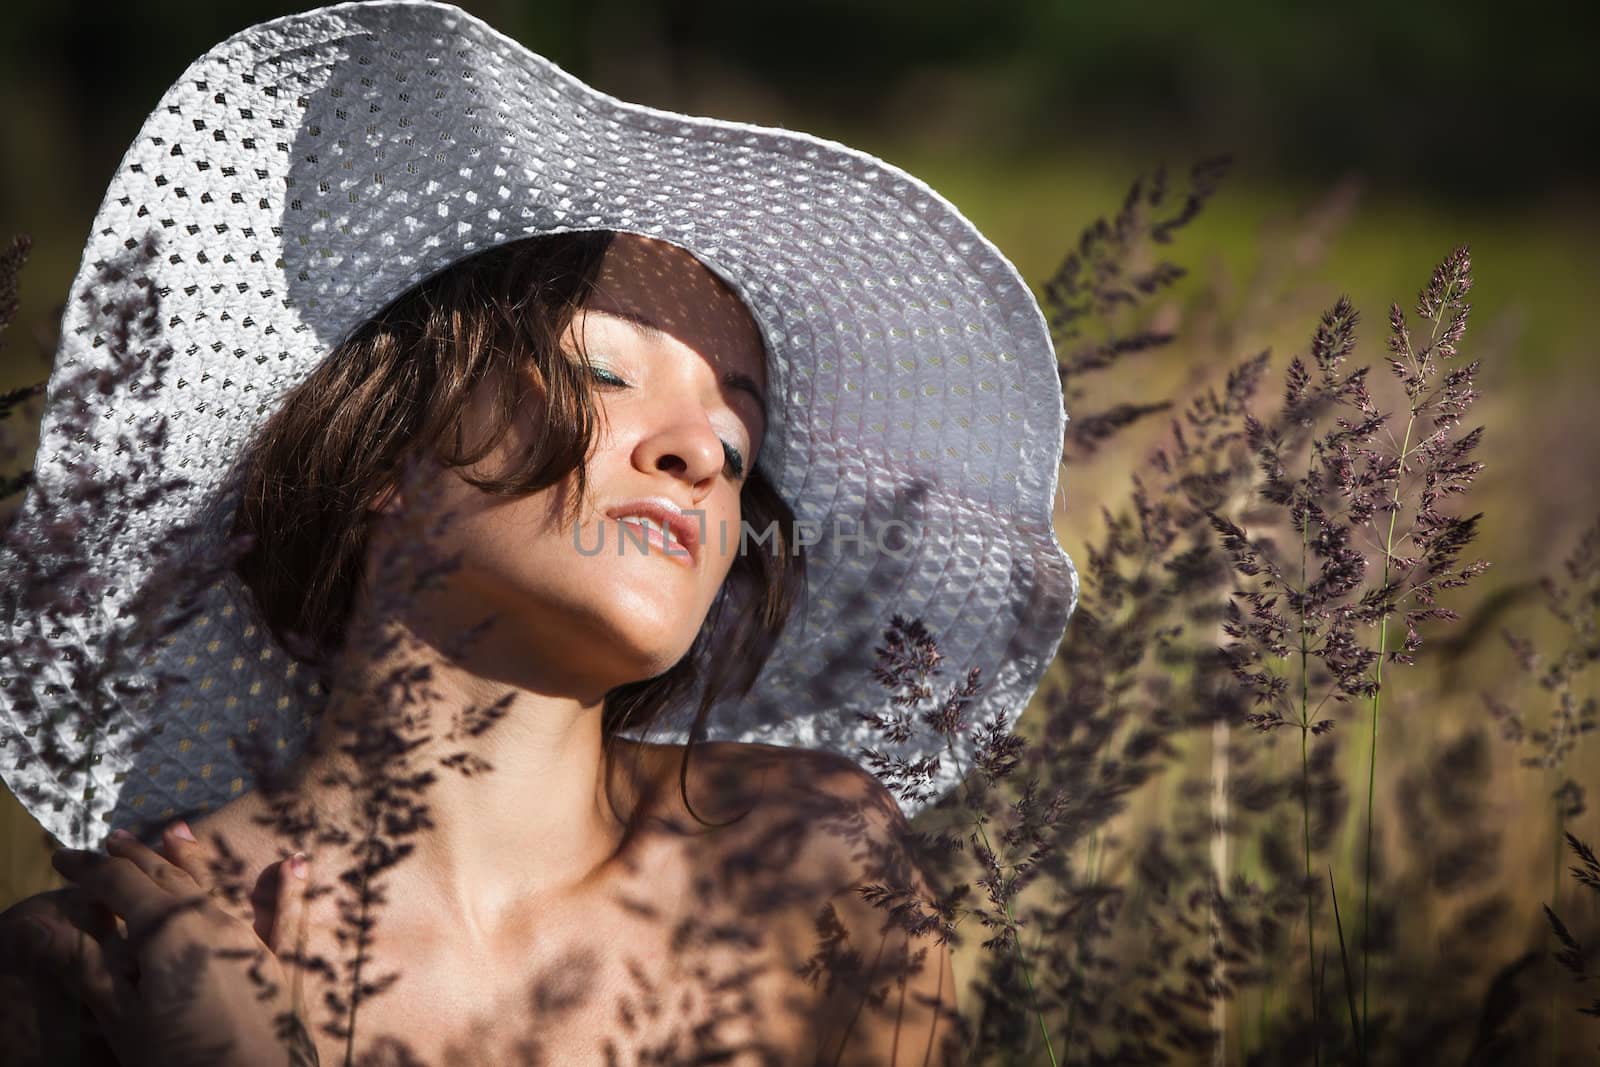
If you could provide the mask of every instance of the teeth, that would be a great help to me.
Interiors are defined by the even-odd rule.
[[[671,540],[671,533],[664,525],[657,521],[648,517],[642,516],[628,516],[625,521],[636,523],[649,529],[653,529],[658,531],[662,534],[664,539]]]

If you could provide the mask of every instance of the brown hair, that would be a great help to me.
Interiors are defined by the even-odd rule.
[[[242,497],[233,529],[249,546],[236,567],[272,630],[286,646],[326,663],[342,645],[365,567],[371,509],[394,483],[411,457],[432,454],[441,464],[461,468],[485,458],[502,438],[530,391],[541,399],[544,416],[518,466],[502,477],[461,476],[486,492],[515,495],[537,492],[576,474],[575,505],[586,493],[585,463],[598,422],[585,361],[563,352],[559,341],[591,290],[613,233],[593,231],[524,239],[475,255],[416,285],[355,332],[290,393],[254,439],[239,466]],[[738,553],[727,580],[727,593],[741,593],[739,600],[720,598],[688,653],[666,673],[613,689],[606,697],[601,726],[607,739],[624,726],[643,731],[666,707],[691,692],[712,656],[708,643],[726,603],[753,605],[729,633],[740,654],[718,656],[695,716],[690,739],[700,732],[709,706],[731,686],[745,693],[781,631],[802,586],[803,558],[784,532],[793,528],[793,513],[757,468],[740,489],[743,519],[758,531],[777,523],[772,550]],[[462,417],[471,396],[484,383],[495,383],[489,426],[473,428],[473,446],[466,445]]]

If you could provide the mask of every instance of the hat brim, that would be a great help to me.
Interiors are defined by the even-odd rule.
[[[234,460],[281,398],[354,329],[412,285],[472,253],[527,236],[593,228],[637,233],[681,245],[719,275],[748,305],[770,350],[770,420],[760,465],[802,521],[822,534],[808,556],[807,616],[791,625],[746,699],[714,709],[710,737],[829,748],[859,758],[864,744],[887,748],[858,717],[887,701],[872,679],[873,647],[896,612],[922,618],[953,668],[982,667],[986,688],[969,715],[1020,714],[1056,650],[1077,598],[1077,575],[1051,527],[1065,417],[1050,335],[1037,303],[1011,263],[950,203],[912,176],[867,154],[803,133],[675,114],[613,99],[453,6],[410,2],[346,4],[245,29],[198,60],[164,96],[112,178],[74,284],[75,297],[95,287],[100,267],[151,238],[158,255],[147,269],[162,300],[158,341],[173,351],[160,389],[112,394],[84,436],[64,391],[73,373],[110,357],[92,299],[69,302],[30,496],[19,519],[12,561],[68,481],[88,476],[121,485],[133,460],[116,447],[127,427],[166,421],[162,467],[187,481],[95,549],[90,568],[111,577],[103,606],[50,645],[102,656],[122,625],[116,613],[158,569],[148,548],[189,523],[216,531],[215,507]],[[161,730],[136,752],[114,740],[61,740],[67,753],[98,745],[91,802],[37,758],[54,698],[15,699],[16,687],[50,684],[12,655],[0,731],[8,750],[5,778],[50,832],[72,844],[224,803],[253,784],[233,737],[256,733],[290,755],[303,743],[316,698],[237,590],[222,586],[142,670],[185,675],[159,706],[124,709],[144,727],[159,713]],[[20,615],[10,623],[11,648],[31,622]]]

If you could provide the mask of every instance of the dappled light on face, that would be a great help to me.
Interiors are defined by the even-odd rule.
[[[628,317],[636,317],[703,354],[724,358],[731,364],[761,350],[761,335],[745,304],[713,272],[689,252],[670,243],[620,232],[609,245],[588,303],[592,308]],[[764,363],[745,368],[764,379]]]
[[[646,338],[665,335],[703,356],[715,371],[720,381],[734,380],[749,384],[733,386],[734,393],[743,392],[763,408],[767,387],[764,349],[760,330],[741,299],[691,253],[663,241],[622,233],[611,242],[586,308],[625,318],[641,330]]]

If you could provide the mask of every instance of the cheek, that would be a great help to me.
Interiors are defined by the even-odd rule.
[[[711,555],[707,562],[717,567],[719,584],[727,575],[741,551],[741,542],[745,541],[740,498],[734,493],[730,499],[723,501],[717,506],[708,506],[708,520],[705,532],[706,545]]]

